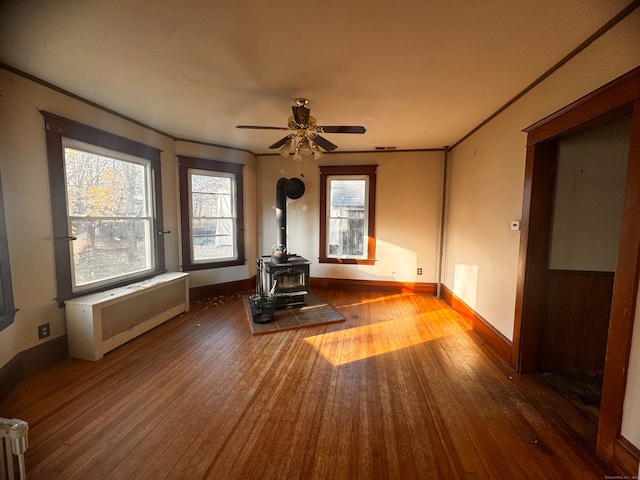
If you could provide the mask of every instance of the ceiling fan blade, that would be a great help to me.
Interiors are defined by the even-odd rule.
[[[274,149],[278,148],[284,145],[289,138],[289,136],[285,136],[287,137],[284,137],[272,145],[267,148]]]
[[[262,126],[242,125],[237,125],[236,128],[245,129],[255,129],[276,130],[291,130],[287,127],[280,127]]]
[[[306,126],[308,123],[310,113],[310,109],[303,106],[292,106],[293,115],[296,123],[300,125]]]
[[[318,126],[315,130],[325,133],[341,133],[362,134],[366,132],[365,127],[361,126]]]
[[[329,151],[336,150],[337,146],[324,138],[318,135],[317,135],[313,137],[312,141],[324,149],[324,150]]]

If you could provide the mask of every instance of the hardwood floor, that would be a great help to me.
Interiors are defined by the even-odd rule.
[[[227,296],[194,305],[190,312],[168,322],[113,351],[97,362],[68,359],[17,386],[0,406],[0,415],[25,419],[30,427],[26,462],[29,479],[293,479],[297,478],[340,479],[374,478],[601,479],[613,473],[594,456],[595,427],[539,377],[516,375],[509,366],[490,353],[445,302],[423,295],[321,290],[313,291],[347,318],[344,323],[252,336],[240,295]]]

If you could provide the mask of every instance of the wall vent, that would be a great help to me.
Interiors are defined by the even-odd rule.
[[[395,150],[398,148],[395,146],[377,146],[373,148],[376,150]]]

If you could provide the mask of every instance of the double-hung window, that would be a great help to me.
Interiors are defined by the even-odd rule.
[[[243,165],[191,157],[178,156],[179,165],[182,229],[183,269],[188,270],[206,269],[244,264],[243,194],[242,177]]]
[[[376,165],[366,165],[362,166],[320,166],[321,181],[320,230],[320,263],[330,263],[374,264],[375,259],[375,201]]]
[[[151,276],[164,270],[164,259],[160,197],[160,150],[49,114],[44,114],[45,118],[52,204],[55,255],[59,302],[83,294],[125,284]]]

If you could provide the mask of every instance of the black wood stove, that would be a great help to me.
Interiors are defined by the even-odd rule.
[[[276,309],[306,305],[305,297],[309,292],[309,270],[311,262],[301,256],[288,254],[286,242],[286,198],[298,199],[304,194],[305,188],[304,184],[299,178],[280,178],[276,187],[276,231],[277,239],[270,256],[259,257],[257,264],[258,272],[258,290],[260,294],[276,296]]]
[[[288,261],[281,263],[277,263],[269,256],[261,257],[258,261],[258,267],[260,287],[261,293],[276,295],[276,308],[281,309],[291,307],[306,305],[306,301],[305,297],[309,292],[309,268],[311,262],[298,255],[288,256]]]

